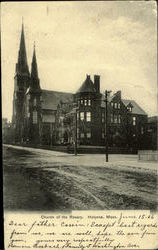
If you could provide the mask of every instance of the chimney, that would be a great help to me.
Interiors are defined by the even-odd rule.
[[[94,86],[96,90],[97,93],[100,93],[100,76],[98,75],[94,75]]]

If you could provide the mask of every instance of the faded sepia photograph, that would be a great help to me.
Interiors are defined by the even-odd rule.
[[[157,6],[155,1],[60,1],[54,2],[3,2],[1,6],[2,90],[2,132],[3,154],[3,195],[4,211],[16,211],[34,212],[38,211],[63,212],[89,210],[144,210],[157,211],[158,199],[157,193],[158,183],[158,152],[157,73]]]

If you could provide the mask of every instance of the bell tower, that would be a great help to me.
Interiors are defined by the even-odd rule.
[[[24,118],[23,113],[24,103],[24,99],[25,93],[30,84],[30,75],[27,60],[26,49],[25,45],[24,26],[22,22],[21,38],[20,41],[20,45],[18,55],[18,60],[16,64],[15,74],[14,79],[14,85],[13,104],[13,110],[12,123],[14,128],[15,142],[21,143],[23,140],[23,122]]]
[[[40,80],[38,76],[38,70],[36,56],[35,43],[34,46],[33,55],[32,59],[31,70],[30,85],[29,90],[27,96],[30,96],[29,101],[30,122],[29,135],[29,141],[34,144],[38,144],[40,143],[41,135],[41,112],[41,98],[42,92],[40,86]]]

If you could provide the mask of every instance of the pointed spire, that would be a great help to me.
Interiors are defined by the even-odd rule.
[[[22,19],[22,29],[21,34],[20,45],[18,57],[18,64],[17,62],[16,72],[23,75],[28,75],[29,77],[29,70],[27,60],[26,50],[25,43],[24,29],[23,18]]]
[[[35,41],[34,44],[34,48],[32,61],[31,74],[31,78],[38,79],[38,71],[37,67],[36,54],[35,45]]]
[[[34,43],[34,47],[32,60],[31,71],[31,83],[30,87],[31,91],[36,91],[34,92],[40,91],[40,82],[38,76],[38,72],[37,63],[36,56],[35,41]]]

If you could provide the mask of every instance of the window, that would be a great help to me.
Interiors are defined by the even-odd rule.
[[[120,103],[118,103],[118,109],[120,109]]]
[[[91,138],[91,132],[88,132],[87,134],[87,138]]]
[[[118,123],[121,123],[121,115],[119,113],[118,118]]]
[[[42,101],[42,96],[40,96],[40,101]]]
[[[86,112],[86,121],[91,121],[91,112]]]
[[[136,117],[133,117],[133,126],[137,125],[136,124]]]
[[[111,106],[113,107],[113,102],[111,102]]]
[[[106,138],[105,137],[105,131],[103,127],[102,129],[102,139]]]
[[[84,112],[80,112],[80,120],[84,120]]]
[[[102,123],[106,122],[105,121],[105,114],[103,110],[102,112]]]
[[[37,103],[36,98],[34,98],[33,103],[33,104],[35,107]]]
[[[37,124],[37,111],[33,111],[33,124]]]
[[[79,120],[79,112],[77,112],[77,120]]]
[[[88,100],[88,106],[92,105],[91,104],[91,100],[89,98]]]
[[[128,105],[127,110],[131,112],[132,111],[132,107],[130,105],[129,107]]]
[[[114,118],[112,113],[110,116],[111,120],[111,124],[112,123],[114,122]]]
[[[141,127],[141,134],[144,134],[144,129],[145,128]]]
[[[79,128],[77,128],[77,139],[79,139]]]
[[[114,123],[117,123],[117,115],[114,115]]]
[[[80,103],[83,104],[83,99],[81,97]]]
[[[84,138],[84,133],[81,133],[80,136],[80,138]]]
[[[116,110],[117,108],[117,103],[114,103],[114,106]]]
[[[85,106],[87,106],[88,102],[87,98],[86,100],[85,98]]]

